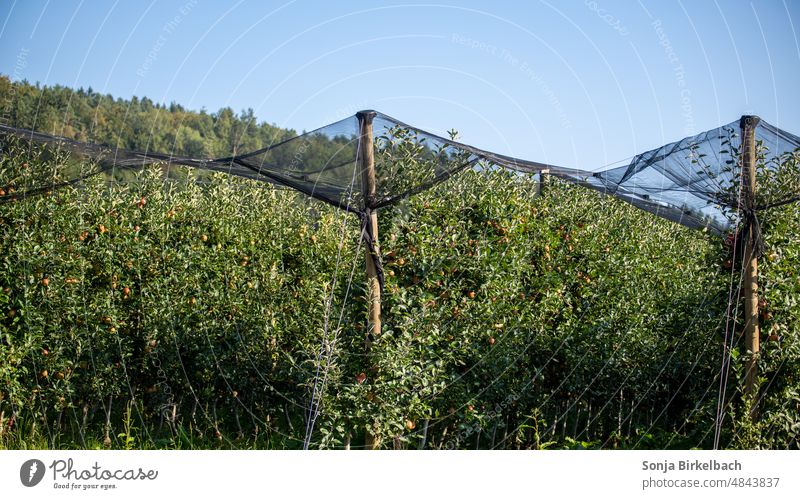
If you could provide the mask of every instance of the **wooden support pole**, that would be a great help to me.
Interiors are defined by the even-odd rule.
[[[359,167],[362,177],[362,184],[365,207],[369,209],[374,205],[376,198],[376,175],[374,161],[374,155],[372,121],[375,115],[375,111],[362,111],[356,114],[360,123],[359,160]],[[366,251],[366,267],[369,295],[369,305],[367,339],[367,350],[371,345],[372,341],[381,335],[381,291],[375,263],[375,257],[367,246]],[[377,212],[374,210],[370,210],[367,223],[373,239],[373,250],[379,254]]]
[[[371,232],[374,252],[379,256],[378,235],[378,225],[377,212],[371,208],[376,203],[376,174],[375,170],[372,121],[376,114],[374,111],[362,111],[357,113],[360,134],[358,156],[358,167],[361,173],[363,195],[365,208],[368,209],[367,229]],[[369,245],[366,249],[366,267],[368,298],[368,317],[365,347],[368,358],[373,341],[381,335],[381,289],[376,266],[376,257],[370,250]],[[380,439],[376,437],[367,430],[365,440],[365,447],[369,449],[377,449],[380,445]]]
[[[546,177],[551,171],[548,169],[540,170],[538,182],[536,184],[536,195],[539,196],[543,195],[545,189]]]
[[[756,417],[758,366],[760,346],[759,309],[758,302],[758,263],[755,254],[754,228],[751,224],[748,230],[744,253],[743,268],[744,273],[743,281],[745,300],[745,320],[744,329],[745,345],[747,352],[745,374],[745,394],[752,403],[751,416]],[[746,210],[751,211],[755,206],[756,181],[755,174],[756,156],[755,129],[760,120],[757,116],[743,116],[740,121],[742,143],[741,147],[742,185],[742,192]]]

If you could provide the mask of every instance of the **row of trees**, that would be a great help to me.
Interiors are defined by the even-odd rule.
[[[166,182],[162,170],[152,167],[123,183],[95,177],[45,195],[0,204],[0,444],[7,447],[302,447],[312,394],[320,406],[311,446],[334,448],[360,445],[368,431],[388,447],[456,448],[637,447],[711,447],[714,434],[731,278],[738,275],[731,248],[707,233],[685,229],[598,193],[551,180],[539,197],[532,178],[496,169],[470,170],[380,212],[380,234],[386,282],[383,298],[383,333],[364,354],[366,300],[359,221],[345,212],[269,185],[215,174],[198,183],[190,170]],[[760,385],[760,420],[751,423],[739,394],[742,367],[741,320],[733,318],[733,360],[729,385],[722,398],[725,412],[723,446],[797,448],[800,431],[800,209],[795,202],[761,214],[768,251],[760,266],[764,338]],[[0,188],[66,173],[65,158],[12,139],[2,142]],[[390,147],[378,140],[375,159],[382,171],[430,172],[431,159],[402,137]],[[798,170],[794,156],[772,169],[758,169],[765,196],[775,180]]]
[[[154,102],[146,97],[127,100],[98,93],[91,88],[74,90],[60,85],[48,86],[34,85],[27,82],[12,82],[8,77],[0,75],[0,116],[6,125],[30,129],[81,141],[105,144],[140,151],[148,150],[202,158],[221,157],[254,150],[295,135],[294,131],[281,129],[273,125],[257,121],[251,108],[238,113],[227,107],[214,113],[190,111],[175,103],[168,105]]]

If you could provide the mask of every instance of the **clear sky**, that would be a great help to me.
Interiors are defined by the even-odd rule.
[[[800,135],[800,4],[797,0],[621,1],[604,0],[488,1],[443,1],[434,4],[393,1],[266,1],[0,0],[0,73],[34,82],[89,88],[119,97],[147,96],[158,102],[178,102],[191,109],[253,108],[259,119],[298,130],[312,129],[370,107],[440,135],[450,128],[458,129],[464,142],[517,157],[592,170],[659,145],[736,120],[743,114],[756,114],[773,124]]]

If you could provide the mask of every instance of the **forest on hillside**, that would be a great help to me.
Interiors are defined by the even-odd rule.
[[[72,89],[61,85],[47,86],[25,82],[13,82],[6,76],[0,74],[0,123],[10,126],[34,130],[71,139],[139,151],[155,151],[199,158],[223,157],[258,149],[296,135],[295,131],[282,129],[264,122],[258,122],[251,108],[237,114],[231,108],[223,108],[215,113],[188,110],[176,103],[169,104],[157,103],[146,97],[133,97],[128,100],[98,93],[91,88]]]

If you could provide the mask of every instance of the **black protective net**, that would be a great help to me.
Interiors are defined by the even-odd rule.
[[[613,195],[649,212],[692,228],[706,228],[721,233],[731,230],[735,221],[738,193],[734,192],[738,171],[738,160],[741,143],[739,121],[660,147],[635,156],[628,165],[586,175],[572,175],[571,179],[584,185]],[[800,146],[800,138],[760,120],[754,129],[762,165],[774,170],[786,155],[793,154]],[[793,193],[787,193],[786,199],[792,198]]]
[[[235,156],[213,159],[191,158],[149,151],[131,151],[104,145],[84,143],[22,129],[0,126],[0,132],[51,145],[57,151],[65,151],[93,158],[99,167],[92,172],[55,177],[50,171],[27,175],[25,186],[16,186],[13,178],[0,178],[0,185],[12,186],[13,193],[7,193],[0,200],[6,201],[43,192],[79,181],[89,175],[136,168],[156,162],[221,172],[289,187],[335,206],[363,215],[367,210],[388,206],[443,181],[465,169],[504,167],[524,173],[542,172],[616,197],[654,214],[692,228],[704,228],[720,234],[730,231],[737,223],[738,194],[734,191],[739,170],[740,122],[734,122],[635,156],[628,165],[595,172],[523,160],[486,151],[429,133],[377,112],[364,112],[258,150]],[[759,120],[754,128],[760,163],[767,168],[775,168],[800,149],[800,138]],[[372,118],[377,193],[374,202],[368,204],[363,197],[362,172],[358,170],[359,116]],[[799,194],[792,185],[771,205],[795,200]]]
[[[628,165],[596,172],[523,160],[482,150],[430,134],[378,113],[375,119],[376,157],[385,157],[385,164],[377,163],[381,196],[378,206],[387,205],[401,198],[429,187],[464,168],[500,166],[527,173],[547,172],[553,176],[609,194],[659,216],[692,228],[706,228],[717,233],[729,232],[737,222],[735,213],[738,206],[738,195],[735,191],[741,142],[739,121],[660,147],[635,156]],[[800,138],[760,120],[754,128],[760,164],[772,170],[800,149]],[[405,157],[426,158],[418,164],[417,171],[398,170],[396,166],[409,164]],[[781,198],[773,199],[771,205],[793,200],[799,193],[789,187]]]
[[[353,116],[271,146],[242,155],[214,160],[215,164],[230,165],[231,173],[256,180],[265,180],[291,187],[308,195],[342,208],[352,209],[356,200],[354,196],[360,187],[360,176],[356,175],[356,158],[358,146],[359,128],[358,120]]]
[[[49,144],[54,153],[65,152],[92,159],[99,166],[91,172],[71,175],[74,170],[67,169],[58,176],[54,176],[52,172],[28,172],[24,185],[13,193],[4,197],[6,201],[48,191],[64,185],[72,184],[92,175],[140,168],[150,164],[161,163],[186,166],[203,170],[222,172],[241,177],[290,187],[313,197],[341,207],[348,207],[352,202],[349,195],[353,192],[356,152],[358,141],[358,123],[355,116],[261,149],[236,156],[212,159],[190,158],[150,151],[131,151],[102,144],[90,144],[22,129],[0,126],[0,132],[38,143]],[[14,186],[18,179],[12,178],[1,178],[1,185]]]

